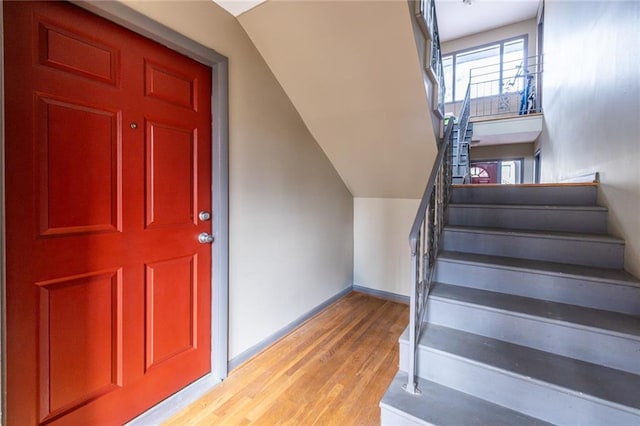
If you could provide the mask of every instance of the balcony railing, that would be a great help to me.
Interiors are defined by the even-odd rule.
[[[525,60],[512,61],[501,64],[495,64],[474,68],[470,70],[469,84],[468,88],[470,119],[488,119],[531,114],[541,112],[541,90],[542,67],[538,57],[532,57]],[[459,115],[464,101],[446,103],[445,108],[448,114]]]

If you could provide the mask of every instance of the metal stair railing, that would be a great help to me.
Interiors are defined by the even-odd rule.
[[[470,84],[467,88],[466,94],[462,104],[458,121],[458,127],[457,140],[453,141],[456,145],[458,158],[457,164],[460,165],[460,157],[466,156],[467,160],[465,168],[461,173],[459,169],[457,174],[464,176],[463,183],[471,183],[470,174],[470,144],[466,140],[466,135],[469,128],[470,116],[470,98],[471,88]]]
[[[433,276],[433,272],[441,235],[444,225],[444,217],[452,180],[452,158],[454,119],[449,119],[443,130],[444,136],[441,140],[439,131],[436,137],[439,141],[438,152],[420,203],[409,237],[411,253],[411,279],[410,302],[408,379],[404,387],[407,392],[414,394],[420,393],[416,383],[416,356],[417,344],[423,330],[422,326],[427,308],[427,301]],[[444,119],[445,101],[445,83],[437,21],[435,0],[414,0],[417,21],[422,33],[426,49],[424,66],[434,92],[428,98],[437,116]]]
[[[417,343],[421,335],[423,322],[427,308],[427,301],[432,280],[435,262],[438,251],[440,238],[444,226],[445,212],[449,198],[452,176],[451,157],[454,122],[450,119],[447,127],[424,192],[409,236],[409,240],[411,251],[411,280],[410,303],[409,346],[408,381],[404,387],[406,391],[415,394],[420,394],[416,381],[416,357]]]

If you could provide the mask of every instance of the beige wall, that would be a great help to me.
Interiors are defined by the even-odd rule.
[[[425,96],[421,65],[416,54],[416,44],[406,1],[269,1],[241,15],[238,19],[300,114],[311,133],[321,146],[354,196],[359,197],[409,198],[421,196],[437,149],[431,121],[431,108]]]
[[[537,28],[536,19],[530,19],[524,21],[464,37],[442,43],[442,50],[444,54],[466,49],[526,34],[528,35],[527,56],[534,56],[536,53]]]
[[[127,5],[229,58],[230,208],[230,250],[229,357],[233,358],[285,326],[329,298],[352,284],[353,246],[353,223],[352,196],[308,130],[299,115],[238,21],[211,1],[170,1],[150,2],[124,1]]]
[[[640,38],[638,34],[640,3],[635,1],[583,2],[546,2],[544,39],[545,49],[545,66],[543,104],[545,127],[539,140],[542,162],[542,177],[544,181],[560,181],[588,173],[600,172],[601,184],[599,193],[601,204],[609,206],[609,231],[626,239],[625,268],[640,277]]]
[[[471,146],[470,155],[471,160],[488,160],[513,159],[524,158],[524,179],[523,183],[534,183],[534,143],[521,143],[519,144],[505,144],[484,146]]]
[[[410,249],[408,237],[420,200],[414,199],[359,198],[354,198],[354,284],[361,286],[402,295],[409,295],[410,289]]]

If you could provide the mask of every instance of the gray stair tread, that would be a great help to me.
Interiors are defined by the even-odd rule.
[[[497,204],[463,203],[451,203],[448,207],[475,208],[500,209],[510,209],[533,210],[558,211],[562,210],[581,211],[589,211],[606,212],[609,210],[605,207],[599,206],[560,205],[550,205],[518,204]]]
[[[507,230],[498,228],[474,227],[446,225],[444,230],[456,232],[466,232],[484,234],[489,234],[511,236],[517,236],[543,238],[582,241],[599,242],[617,244],[624,244],[624,240],[610,235],[583,233],[575,233],[551,231],[519,230]]]
[[[473,184],[457,185],[453,185],[454,188],[468,188],[479,189],[481,190],[487,188],[498,188],[506,190],[517,188],[572,188],[596,187],[599,185],[596,183],[585,182],[585,183],[560,184],[558,183],[539,183],[533,184],[529,183],[517,184]]]
[[[418,388],[422,391],[422,395],[412,395],[402,389],[402,385],[407,383],[407,374],[399,371],[381,401],[381,406],[390,407],[396,411],[400,411],[420,420],[421,423],[446,426],[447,425],[455,426],[466,425],[472,426],[501,425],[509,426],[514,425],[524,426],[531,425],[549,425],[546,422],[500,406],[424,379],[418,378]]]
[[[640,287],[640,280],[623,270],[618,270],[566,264],[534,260],[504,257],[471,253],[455,252],[445,252],[438,253],[438,257],[446,261],[450,261],[464,263],[470,263],[510,269],[518,269],[538,273],[568,276],[584,279],[598,281],[604,281],[615,284]]]
[[[508,311],[512,313],[523,314],[547,320],[558,321],[596,329],[601,331],[605,330],[617,334],[621,334],[640,340],[640,318],[620,313],[549,301],[471,288],[445,284],[434,283],[429,297],[437,297],[499,310]]]
[[[640,388],[640,376],[614,369],[502,341],[427,323],[418,346],[448,353],[469,360],[470,362],[483,364],[506,373],[518,375],[524,379],[542,381],[570,391],[577,392],[609,402],[640,410],[640,398],[637,393]],[[406,339],[406,334],[401,337]]]

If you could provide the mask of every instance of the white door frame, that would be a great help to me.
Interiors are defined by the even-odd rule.
[[[95,2],[80,0],[71,0],[74,4],[168,47],[186,56],[212,67],[212,89],[211,110],[215,113],[212,118],[212,169],[213,233],[215,241],[212,247],[212,304],[211,331],[212,335],[211,372],[178,392],[133,420],[131,424],[144,424],[157,423],[178,411],[201,396],[227,376],[228,370],[228,318],[229,190],[228,93],[228,58],[158,23],[121,3],[113,1]],[[0,2],[0,85],[2,89],[0,100],[0,189],[3,193],[0,197],[0,302],[1,309],[0,328],[0,370],[1,377],[0,424],[6,424],[6,418],[1,418],[6,408],[6,291],[5,188],[4,163],[5,139],[4,118],[3,7]]]

